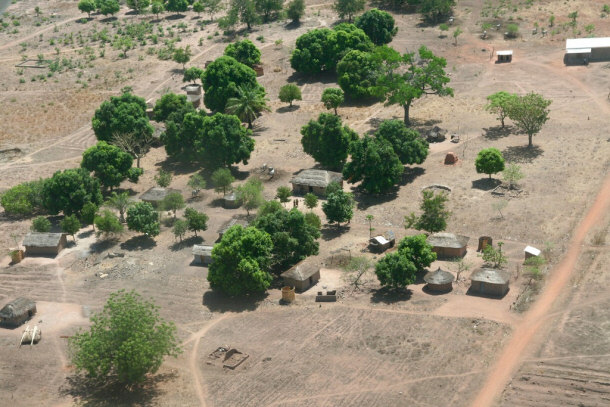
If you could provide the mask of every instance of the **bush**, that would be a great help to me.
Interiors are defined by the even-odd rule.
[[[260,63],[260,59],[261,53],[259,49],[249,40],[245,39],[245,40],[240,41],[230,44],[225,48],[224,55],[231,57],[243,64],[252,67]]]
[[[50,222],[46,217],[42,216],[39,216],[32,220],[31,231],[43,233],[50,232],[51,228],[51,224]]]
[[[480,151],[475,161],[475,165],[477,173],[483,173],[488,174],[491,180],[491,175],[499,172],[504,170],[505,166],[504,159],[501,152],[495,148],[488,148]]]
[[[286,84],[280,88],[279,97],[280,101],[287,103],[291,106],[294,100],[302,100],[301,90],[297,85],[293,84]]]
[[[375,45],[381,45],[389,43],[396,34],[397,30],[394,19],[390,13],[376,9],[370,9],[356,19],[355,25],[366,33]]]
[[[16,216],[28,216],[43,210],[43,180],[28,182],[14,186],[0,195],[0,203],[3,207],[6,214]]]

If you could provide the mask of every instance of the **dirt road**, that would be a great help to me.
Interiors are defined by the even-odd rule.
[[[522,322],[515,330],[511,340],[504,349],[497,362],[493,367],[479,393],[472,404],[473,407],[491,406],[500,395],[516,370],[520,366],[525,351],[535,335],[540,329],[553,305],[574,271],[584,240],[591,228],[600,222],[610,209],[610,175],[607,175],[598,196],[586,215],[577,228],[565,257],[551,274],[552,278],[548,280],[547,286],[533,307],[526,315]]]

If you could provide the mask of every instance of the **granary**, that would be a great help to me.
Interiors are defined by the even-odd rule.
[[[603,37],[601,38],[588,38],[566,39],[566,53],[564,57],[564,64],[587,64],[590,60],[591,62],[600,61],[610,61],[610,37]]]
[[[395,235],[393,231],[388,231],[382,235],[375,236],[369,239],[369,247],[372,252],[376,252],[381,253],[389,248],[394,247],[395,243]]]
[[[431,291],[438,292],[446,292],[452,290],[452,283],[455,279],[453,275],[449,272],[443,270],[439,267],[436,271],[430,271],[424,276],[424,280],[427,284],[426,288]]]
[[[235,209],[239,207],[241,203],[238,198],[235,192],[231,192],[229,193],[224,195],[223,200],[223,207],[227,209]]]
[[[194,257],[193,261],[198,264],[209,265],[212,261],[212,252],[213,246],[205,245],[194,245],[192,249],[192,253]]]
[[[34,256],[39,255],[46,256],[51,255],[55,256],[66,247],[67,243],[66,235],[61,233],[47,233],[31,232],[26,235],[23,242],[23,246],[25,246],[27,256]]]
[[[526,260],[531,257],[536,257],[540,256],[541,252],[540,250],[534,247],[530,246],[526,246],[526,247],[524,250],[524,259]]]
[[[197,84],[190,84],[185,87],[185,88],[187,99],[187,101],[191,102],[194,108],[198,108],[200,106],[201,102],[202,94],[201,85]]]
[[[236,225],[240,225],[244,227],[248,227],[249,223],[249,222],[246,218],[239,216],[235,216],[229,220],[222,225],[218,230],[219,237],[218,240],[222,239],[223,234],[231,227]]]
[[[313,193],[317,195],[324,196],[326,193],[326,189],[331,182],[336,182],[343,186],[342,174],[340,173],[314,169],[307,169],[302,171],[291,179],[291,182],[294,194],[300,194]]]
[[[466,254],[467,248],[467,244],[470,238],[466,236],[442,232],[444,233],[437,233],[432,235],[427,238],[427,242],[433,247],[433,251],[436,253],[438,258],[445,258],[462,257]]]
[[[309,264],[300,263],[285,272],[281,274],[285,285],[293,287],[298,291],[304,291],[319,281],[320,277],[320,268],[314,264],[309,263]]]
[[[34,315],[37,311],[35,302],[29,299],[23,297],[19,297],[5,305],[0,311],[0,324],[8,326],[18,326],[22,324]]]
[[[470,290],[474,293],[493,296],[503,296],[509,291],[509,284],[510,274],[505,271],[493,269],[482,269],[475,272],[470,276],[471,282]]]
[[[180,194],[180,191],[175,189],[169,188],[156,187],[152,187],[141,195],[140,198],[141,201],[150,203],[156,207],[168,194],[176,192]]]
[[[501,50],[496,52],[497,59],[497,63],[503,63],[508,62],[509,64],[512,60],[513,52],[512,50]]]

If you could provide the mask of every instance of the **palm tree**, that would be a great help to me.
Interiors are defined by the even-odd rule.
[[[271,111],[267,104],[268,99],[266,97],[264,89],[258,86],[254,87],[250,86],[237,87],[237,97],[233,97],[228,99],[225,111],[228,114],[234,114],[241,120],[248,123],[248,128],[252,130],[252,123],[262,111]]]
[[[125,223],[124,215],[126,211],[129,206],[133,205],[134,201],[130,200],[129,196],[127,192],[123,192],[119,194],[113,192],[106,202],[106,205],[119,211],[120,218],[119,219],[121,223]]]

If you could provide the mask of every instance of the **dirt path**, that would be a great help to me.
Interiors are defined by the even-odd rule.
[[[521,324],[516,328],[510,341],[491,370],[479,393],[471,405],[475,407],[491,406],[501,394],[514,373],[520,365],[525,351],[535,335],[540,329],[554,303],[572,275],[581,252],[583,242],[587,234],[603,217],[610,209],[610,175],[607,175],[600,191],[588,212],[577,228],[569,248],[564,258],[550,275],[548,284],[533,307],[525,316]]]

